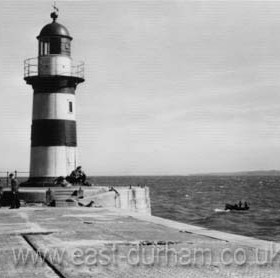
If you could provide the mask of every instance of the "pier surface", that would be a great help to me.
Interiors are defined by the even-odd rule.
[[[280,244],[211,230],[152,216],[133,213],[119,209],[91,208],[76,207],[66,208],[24,207],[20,209],[11,210],[4,208],[0,209],[0,278],[29,277],[63,277],[67,278],[106,277],[192,277],[279,277],[280,269]]]

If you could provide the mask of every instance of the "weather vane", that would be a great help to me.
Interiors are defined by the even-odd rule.
[[[56,2],[55,0],[53,6],[52,4],[53,10],[52,14],[51,12],[51,17],[53,20],[54,21],[57,19],[59,10],[56,6]]]

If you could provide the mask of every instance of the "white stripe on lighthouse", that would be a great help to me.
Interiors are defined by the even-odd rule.
[[[48,147],[32,147],[31,152],[30,177],[49,177],[66,176],[70,174],[72,170],[76,168],[77,164],[77,147],[55,146],[50,146]]]
[[[55,93],[38,93],[34,94],[33,103],[33,120],[44,119],[58,119],[71,120],[75,120],[75,113],[76,109],[75,104],[75,94]]]
[[[50,55],[46,56],[39,57],[38,64],[39,62],[39,76],[43,76],[58,75],[72,76],[71,67],[71,61],[72,61],[71,57],[67,56],[58,55],[54,55],[48,54]]]

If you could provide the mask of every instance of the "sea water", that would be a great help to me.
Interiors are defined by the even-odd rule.
[[[90,181],[98,185],[131,185],[135,186],[144,184],[150,187],[150,192],[152,211],[153,215],[195,225],[242,235],[251,236],[258,238],[280,242],[280,177],[276,176],[123,176],[119,177],[90,177]],[[232,204],[246,201],[251,208],[247,211],[240,211],[222,212],[226,203]]]

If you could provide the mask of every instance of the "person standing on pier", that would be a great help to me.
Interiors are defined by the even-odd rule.
[[[15,178],[13,173],[12,173],[9,175],[11,187],[11,204],[10,209],[19,208],[20,206],[20,202],[18,198],[19,183],[18,182],[16,178]]]
[[[0,178],[0,209],[2,207],[2,203],[3,191],[2,181]]]

